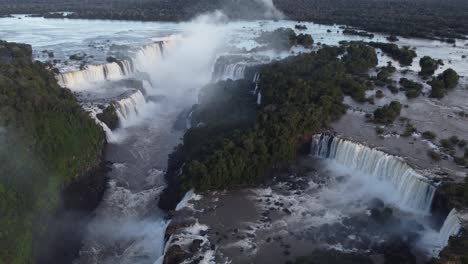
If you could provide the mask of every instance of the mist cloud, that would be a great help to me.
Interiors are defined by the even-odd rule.
[[[266,9],[265,13],[264,14],[265,18],[270,19],[281,19],[285,18],[284,14],[279,10],[276,7],[273,2],[273,0],[254,0],[257,2],[261,4],[263,4]]]

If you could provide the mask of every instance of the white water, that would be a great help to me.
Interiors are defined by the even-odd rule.
[[[218,66],[220,67],[220,69],[216,69],[218,75],[213,77],[213,81],[228,80],[228,79],[235,80],[243,79],[245,76],[245,70],[248,66],[244,63],[236,63],[232,64]]]
[[[80,71],[75,71],[59,74],[57,77],[59,83],[62,87],[66,87],[72,89],[79,89],[79,87],[86,83],[88,84],[90,83],[109,80],[116,80],[120,79],[128,73],[125,72],[125,68],[123,69],[116,63],[106,63],[108,64],[94,65],[87,65],[85,69]]]
[[[257,96],[257,105],[261,105],[262,101],[262,95],[260,91]]]
[[[116,182],[111,179],[106,195],[97,212],[99,221],[93,221],[88,230],[92,230],[85,241],[85,245],[80,252],[80,257],[75,262],[76,264],[103,263],[115,263],[128,264],[137,263],[144,259],[156,259],[163,253],[164,247],[164,238],[163,234],[167,226],[167,222],[162,219],[157,219],[145,218],[145,215],[151,212],[151,206],[154,201],[159,195],[163,187],[158,187],[138,192],[133,192],[125,188],[117,186]],[[114,247],[120,248],[120,254],[109,254],[109,248]],[[117,170],[124,168],[125,165],[115,166]]]
[[[410,211],[414,211],[425,214],[429,214],[435,189],[424,176],[417,172],[401,159],[378,150],[356,143],[350,141],[327,135],[317,135],[313,138],[311,154],[323,158],[331,159],[348,168],[362,173],[364,177],[369,177],[369,182],[377,181],[384,184],[388,185],[388,191],[393,201],[399,208]]]
[[[125,126],[130,120],[138,115],[141,110],[146,104],[146,100],[141,91],[137,90],[129,96],[115,102],[114,103],[116,110],[117,115],[122,125]]]
[[[162,59],[163,55],[163,45],[158,44],[148,45],[139,50],[136,55],[134,60],[133,61],[135,65],[136,70],[143,72],[147,72],[147,70],[153,68],[157,62],[158,62]]]
[[[461,228],[461,222],[458,213],[456,209],[452,209],[449,214],[446,218],[441,228],[438,232],[436,231],[429,231],[422,237],[421,242],[422,248],[427,249],[428,253],[436,257],[444,247],[446,247],[451,236],[455,236],[460,232]]]
[[[166,39],[142,47],[134,54],[132,60],[121,60],[120,65],[116,62],[96,65],[86,65],[84,70],[73,71],[62,73],[57,76],[58,81],[61,86],[69,88],[72,90],[84,90],[94,88],[96,83],[107,81],[114,81],[126,78],[137,72],[151,72],[155,70],[161,62],[164,55],[164,50],[174,48],[175,42],[178,38],[174,36],[171,36]]]

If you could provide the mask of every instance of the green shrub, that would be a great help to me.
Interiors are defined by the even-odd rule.
[[[417,130],[413,125],[408,123],[405,128],[405,130],[402,135],[404,137],[408,137],[412,135],[413,133],[417,132]]]
[[[422,137],[427,140],[434,140],[436,138],[436,134],[434,132],[430,131],[426,131],[422,133]]]
[[[439,65],[439,63],[435,60],[428,56],[425,56],[421,58],[419,63],[421,68],[420,75],[425,76],[430,76],[434,74],[434,73],[437,69]]]
[[[457,72],[450,68],[446,70],[442,73],[442,74],[438,76],[438,79],[444,82],[444,85],[446,89],[452,89],[456,87],[459,81],[459,76]]]
[[[406,78],[402,78],[399,80],[399,84],[402,86],[402,90],[405,91],[405,95],[409,98],[415,98],[419,96],[420,95],[423,88],[422,84],[415,82]]]
[[[441,146],[446,149],[454,149],[454,143],[449,139],[441,139],[440,142]]]
[[[386,105],[375,110],[374,113],[374,122],[378,123],[385,124],[393,123],[396,118],[400,115],[401,108],[401,104],[397,101],[393,101],[388,105]]]
[[[439,152],[436,151],[432,149],[430,151],[429,149],[427,153],[428,155],[431,159],[436,161],[440,161],[442,158]]]
[[[395,60],[397,60],[400,64],[404,66],[408,66],[412,64],[413,60],[417,55],[416,52],[408,47],[405,47],[399,48],[397,44],[389,43],[374,42],[370,42],[369,45],[373,46],[373,47],[381,49],[381,50]]]

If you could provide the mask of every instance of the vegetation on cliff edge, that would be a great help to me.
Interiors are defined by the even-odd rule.
[[[0,164],[0,242],[0,263],[33,263],[34,239],[46,230],[45,220],[58,205],[61,188],[97,164],[104,138],[102,130],[81,108],[70,91],[59,87],[53,74],[41,63],[32,61],[31,46],[13,43],[0,42]]]

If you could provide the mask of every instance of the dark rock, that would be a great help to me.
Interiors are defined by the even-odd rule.
[[[189,219],[182,216],[180,217],[173,218],[169,225],[166,229],[165,236],[166,240],[168,240],[170,236],[177,233],[180,229],[189,227],[194,225],[197,222],[193,219]]]
[[[103,112],[96,115],[97,118],[108,126],[111,130],[115,130],[119,125],[119,120],[114,104],[110,104],[108,107],[103,110]]]
[[[380,209],[384,207],[385,205],[383,201],[381,199],[377,198],[373,198],[373,199],[369,201],[368,206],[370,209],[377,208],[375,209]]]
[[[189,247],[189,251],[192,253],[200,252],[199,251],[203,242],[203,240],[197,239],[195,239]]]
[[[183,262],[193,256],[193,255],[183,250],[180,245],[172,245],[167,251],[164,257],[164,263],[167,264],[178,264]]]

